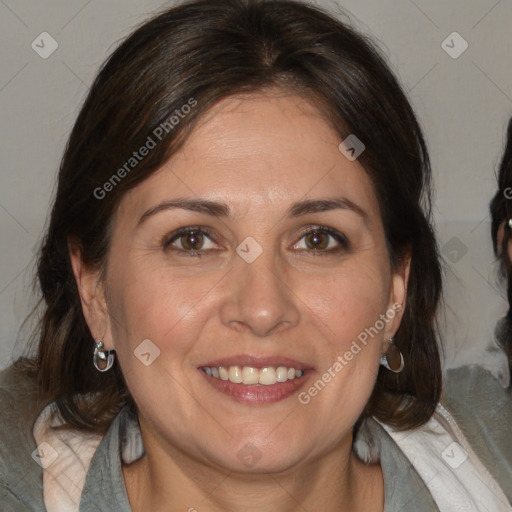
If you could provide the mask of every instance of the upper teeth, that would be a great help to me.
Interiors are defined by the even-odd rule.
[[[276,368],[272,367],[265,367],[260,369],[246,366],[234,366],[226,367],[220,366],[218,367],[203,367],[203,370],[209,375],[222,380],[228,380],[234,383],[240,383],[248,385],[272,385],[278,382],[283,382],[301,377],[304,371],[293,368],[288,368],[284,366],[280,366]]]

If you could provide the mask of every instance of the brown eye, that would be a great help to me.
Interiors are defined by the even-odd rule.
[[[328,227],[318,226],[306,230],[302,233],[297,243],[292,248],[302,250],[313,252],[317,252],[319,254],[333,254],[337,252],[349,251],[351,246],[346,236],[338,231]]]
[[[197,228],[184,228],[175,232],[163,241],[163,246],[165,250],[174,250],[189,253],[192,255],[212,249],[216,249],[217,247],[206,230]]]
[[[179,240],[183,249],[188,250],[200,250],[204,243],[204,235],[201,233],[196,231],[192,231],[182,235]]]
[[[329,244],[329,235],[323,232],[313,231],[315,232],[308,233],[305,238],[306,245],[308,249],[317,250],[319,249],[322,250],[327,248]]]

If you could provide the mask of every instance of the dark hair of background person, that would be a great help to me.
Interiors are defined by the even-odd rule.
[[[84,318],[69,256],[68,240],[81,249],[86,267],[104,270],[112,228],[113,215],[124,194],[160,168],[183,144],[201,116],[220,100],[232,95],[264,91],[275,85],[312,101],[342,140],[353,133],[367,146],[359,160],[372,181],[379,202],[391,264],[395,270],[407,253],[412,257],[406,310],[395,340],[405,359],[405,369],[398,375],[380,367],[375,388],[362,416],[375,416],[378,420],[405,430],[425,423],[433,413],[441,393],[441,370],[435,313],[441,296],[441,269],[437,245],[431,225],[431,168],[424,138],[409,102],[383,57],[370,41],[319,8],[296,1],[200,0],[183,2],[142,25],[117,48],[101,68],[80,111],[63,156],[50,221],[38,258],[38,275],[43,310],[37,335],[37,352],[28,363],[37,374],[40,391],[49,400],[55,400],[67,428],[80,428],[103,433],[124,404],[135,407],[117,361],[109,372],[99,373],[92,365],[94,341]],[[144,159],[100,201],[92,192],[103,185],[174,111],[187,103],[193,97],[198,104]]]
[[[512,370],[512,262],[508,249],[509,243],[512,238],[512,230],[507,221],[512,218],[512,117],[508,125],[506,146],[500,164],[497,178],[498,184],[498,189],[490,204],[491,222],[491,232],[494,252],[500,264],[500,271],[502,278],[506,279],[507,294],[509,309],[506,315],[497,325],[496,334],[497,341],[502,347],[507,355],[510,369]],[[498,240],[499,228],[505,222],[502,243]]]

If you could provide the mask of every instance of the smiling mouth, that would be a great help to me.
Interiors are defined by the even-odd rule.
[[[295,395],[299,390],[305,386],[315,372],[311,369],[298,369],[286,366],[264,366],[260,368],[249,366],[211,366],[200,366],[198,369],[208,383],[218,392],[238,402],[256,406],[275,403]]]
[[[207,366],[199,368],[209,376],[219,380],[226,381],[236,384],[240,384],[250,386],[269,386],[299,379],[303,377],[304,371],[293,367],[281,366],[274,367],[268,366],[261,368],[257,368],[249,366]]]

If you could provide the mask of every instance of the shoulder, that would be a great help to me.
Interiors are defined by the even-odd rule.
[[[37,448],[32,433],[32,429],[36,419],[45,404],[40,401],[34,372],[30,367],[27,360],[20,359],[0,372],[0,501],[2,505],[2,511],[35,510],[45,509],[42,503],[42,469],[32,457],[32,453]]]
[[[445,376],[443,388],[442,401],[451,408],[456,416],[463,416],[469,413],[471,418],[481,417],[487,419],[494,419],[499,422],[493,426],[497,429],[501,427],[506,428],[510,426],[510,422],[503,422],[499,418],[512,418],[512,393],[509,385],[503,385],[509,382],[508,378],[477,365],[470,365],[447,370]]]
[[[390,512],[398,510],[408,510],[412,502],[415,506],[415,512],[440,512],[430,491],[413,465],[401,448],[382,424],[373,418],[365,418],[358,429],[354,441],[353,449],[356,456],[366,464],[379,462],[382,470],[385,492],[385,507],[384,512]]]
[[[512,443],[510,443],[510,436],[512,421],[512,393],[510,386],[504,387],[502,382],[508,382],[507,377],[477,365],[470,365],[452,369],[446,371],[443,389],[442,402],[455,418],[457,422],[475,451],[490,472],[506,492],[508,498],[512,503],[512,490],[509,485],[512,480]]]

